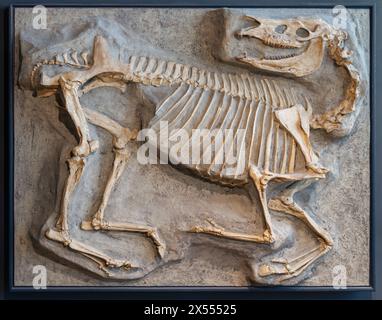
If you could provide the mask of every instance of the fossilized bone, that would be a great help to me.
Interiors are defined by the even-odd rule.
[[[317,70],[321,65],[324,55],[325,41],[329,49],[329,55],[335,62],[339,66],[343,66],[346,70],[350,78],[350,82],[346,90],[345,97],[340,104],[321,115],[313,115],[310,120],[310,124],[312,128],[317,129],[321,128],[329,132],[340,128],[344,117],[355,110],[356,100],[359,95],[359,88],[360,78],[358,72],[351,62],[351,52],[344,48],[344,42],[348,36],[346,32],[334,28],[321,19],[307,19],[303,18],[293,19],[265,19],[256,17],[246,16],[246,18],[253,21],[258,25],[249,27],[239,31],[237,35],[241,37],[251,37],[259,39],[266,45],[278,48],[300,48],[306,45],[305,50],[299,54],[293,54],[289,57],[266,57],[260,58],[248,57],[246,53],[235,58],[239,61],[252,66],[256,68],[273,72],[285,74],[291,74],[297,77],[302,77],[310,74]]]
[[[80,178],[88,155],[97,149],[98,143],[90,139],[88,122],[103,128],[112,134],[115,157],[112,170],[106,185],[100,206],[90,221],[84,221],[81,226],[84,230],[113,230],[143,233],[153,241],[160,258],[164,256],[166,248],[155,227],[107,221],[103,215],[111,192],[128,162],[127,143],[136,139],[136,130],[125,128],[110,118],[82,106],[79,101],[80,96],[98,87],[111,86],[124,90],[129,82],[152,86],[166,86],[174,88],[163,102],[157,106],[156,113],[150,124],[151,129],[158,130],[160,121],[168,121],[170,127],[192,130],[197,128],[212,129],[243,129],[245,133],[239,143],[240,148],[239,157],[245,154],[245,172],[228,175],[223,170],[226,164],[215,161],[222,146],[217,146],[210,165],[185,165],[199,175],[216,182],[233,186],[241,186],[252,182],[258,193],[264,217],[264,232],[260,235],[247,234],[229,231],[210,220],[209,226],[195,225],[190,231],[236,240],[267,244],[274,243],[275,237],[266,197],[267,187],[270,181],[293,182],[292,187],[269,203],[270,208],[296,217],[304,221],[320,241],[320,245],[298,257],[283,261],[272,261],[259,267],[260,276],[280,275],[285,279],[298,275],[332,247],[331,237],[301,209],[293,200],[294,193],[306,186],[308,182],[324,178],[327,170],[320,165],[309,140],[310,126],[329,128],[340,125],[342,115],[353,110],[357,89],[356,72],[344,58],[337,30],[329,46],[332,56],[339,65],[346,65],[353,78],[351,96],[346,95],[340,107],[330,112],[336,120],[329,126],[325,120],[329,116],[313,117],[309,98],[282,86],[278,82],[248,74],[221,74],[185,65],[153,58],[131,56],[128,63],[124,63],[109,56],[106,40],[99,36],[95,38],[92,62],[84,58],[81,64],[76,57],[70,65],[78,69],[51,77],[37,72],[44,65],[62,64],[57,58],[38,65],[33,71],[32,80],[40,97],[61,93],[66,109],[74,122],[80,143],[72,150],[71,157],[67,160],[69,172],[62,195],[61,207],[55,229],[49,229],[46,234],[48,238],[62,243],[96,261],[104,271],[106,267],[140,268],[125,260],[117,260],[72,238],[67,223],[70,197]],[[270,38],[266,32],[260,35],[248,29],[239,34],[259,37],[269,45],[299,46],[299,39],[291,40]],[[321,22],[304,20],[304,24],[317,25],[314,33],[310,34],[311,46],[323,46],[323,40],[331,36],[332,28],[327,33],[321,32]],[[248,58],[240,58],[242,62],[270,71],[269,61],[257,62]],[[316,61],[309,72],[318,67],[322,49],[310,53],[320,55],[309,58]],[[297,69],[285,70],[275,62],[272,68],[295,75]],[[303,160],[303,166],[297,167],[297,157]]]
[[[324,42],[326,34],[333,34],[334,30],[321,20],[305,19],[264,19],[247,16],[247,18],[252,20],[259,25],[241,30],[236,34],[241,37],[253,37],[261,40],[264,44],[278,48],[300,48],[307,44],[306,49],[300,54],[281,58],[275,57],[265,57],[261,58],[247,57],[247,55],[237,57],[238,61],[248,64],[254,67],[273,72],[291,74],[298,77],[304,76],[312,73],[319,68],[322,62],[324,54]]]

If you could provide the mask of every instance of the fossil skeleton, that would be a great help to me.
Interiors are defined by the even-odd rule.
[[[307,214],[294,200],[293,195],[315,180],[324,178],[328,170],[320,165],[309,139],[310,128],[323,128],[329,132],[341,127],[343,118],[354,110],[358,91],[359,77],[349,58],[350,54],[342,46],[347,34],[333,28],[323,21],[314,19],[291,19],[279,20],[248,17],[260,25],[240,30],[237,34],[243,37],[255,37],[267,45],[280,48],[301,48],[307,43],[304,53],[258,59],[249,57],[245,54],[236,58],[241,63],[254,68],[299,77],[312,73],[320,67],[326,43],[331,57],[337,65],[345,67],[351,80],[344,99],[340,104],[322,115],[313,115],[309,98],[282,85],[276,81],[248,73],[234,74],[216,73],[186,65],[151,57],[131,56],[127,64],[110,57],[106,40],[99,36],[95,37],[92,59],[85,52],[80,55],[74,50],[49,60],[44,60],[33,68],[31,79],[38,96],[42,97],[60,94],[65,107],[75,125],[79,143],[72,151],[67,163],[69,172],[62,195],[59,216],[55,227],[48,230],[45,237],[59,242],[97,262],[107,274],[109,268],[140,268],[127,260],[118,260],[73,238],[69,232],[68,221],[70,198],[82,175],[87,157],[98,149],[98,142],[91,139],[88,127],[89,123],[107,130],[113,137],[114,163],[102,196],[101,203],[91,220],[81,222],[82,230],[109,230],[142,233],[151,239],[156,248],[160,260],[166,253],[166,246],[155,227],[127,223],[107,221],[104,214],[112,189],[120,177],[129,159],[127,144],[137,138],[137,130],[124,127],[109,117],[80,105],[80,96],[98,87],[111,86],[125,91],[127,83],[135,83],[147,86],[167,86],[171,89],[166,99],[156,107],[155,117],[150,121],[150,127],[158,131],[160,121],[168,121],[170,127],[186,129],[189,133],[195,128],[245,130],[239,142],[239,156],[245,157],[245,172],[226,175],[224,169],[227,164],[215,162],[221,146],[217,146],[210,165],[187,165],[197,174],[217,183],[240,186],[252,183],[258,192],[264,218],[264,234],[256,235],[229,231],[209,219],[209,227],[195,225],[189,232],[202,233],[224,238],[266,244],[271,244],[276,240],[269,209],[292,215],[303,221],[317,237],[321,245],[289,260],[273,260],[260,266],[259,275],[263,277],[280,274],[280,281],[299,275],[316,260],[330,250],[333,244],[330,235]],[[293,183],[276,198],[267,201],[267,187],[270,181]],[[45,65],[64,65],[78,69],[50,76],[41,71]],[[298,166],[297,158],[302,159],[303,166]],[[299,28],[306,34],[298,36]],[[275,32],[279,26],[285,27]]]

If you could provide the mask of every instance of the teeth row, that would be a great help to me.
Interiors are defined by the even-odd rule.
[[[282,59],[294,57],[298,55],[297,53],[292,53],[288,55],[278,56],[268,56],[264,57],[264,59],[269,60],[280,60]]]
[[[278,47],[281,48],[295,48],[293,46],[283,43],[279,43],[275,45]]]
[[[268,38],[263,41],[264,43],[265,44],[272,47],[279,48],[286,48],[291,49],[289,48],[294,48],[294,47],[284,43],[278,42],[277,43]]]

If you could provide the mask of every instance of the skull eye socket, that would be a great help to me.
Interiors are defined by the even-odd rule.
[[[301,38],[307,38],[310,34],[309,30],[306,29],[301,27],[302,28],[298,28],[296,31],[296,35],[300,37]]]
[[[279,25],[275,28],[275,32],[281,34],[282,34],[286,31],[287,27],[287,25],[283,24],[285,25]]]

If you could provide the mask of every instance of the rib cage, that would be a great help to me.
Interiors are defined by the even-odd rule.
[[[233,136],[237,143],[233,144],[231,140],[215,138],[211,152],[211,163],[182,163],[187,167],[212,180],[235,185],[245,183],[248,178],[248,166],[253,165],[263,171],[282,174],[295,172],[298,158],[303,159],[295,140],[276,120],[273,111],[279,109],[286,108],[306,101],[304,97],[297,97],[293,90],[288,91],[283,88],[274,80],[262,79],[246,74],[239,75],[214,73],[188,66],[151,58],[132,56],[130,60],[132,81],[155,86],[170,86],[175,88],[164,101],[157,106],[155,116],[150,123],[150,127],[159,133],[161,121],[168,122],[169,138],[168,150],[175,146],[178,150],[191,144],[201,137],[194,133],[196,129],[221,130],[232,129]],[[221,159],[225,144],[226,150],[230,149],[238,158],[238,163],[243,162],[243,170]],[[180,145],[178,141],[173,141],[180,129],[187,130],[189,139]],[[204,157],[208,151],[208,146],[203,146],[200,158]],[[238,129],[243,129],[244,134],[240,137]]]

